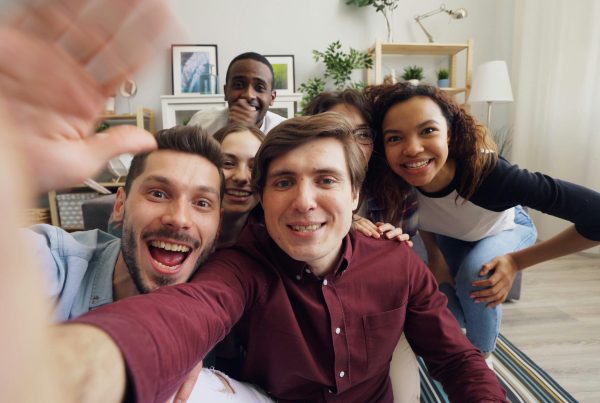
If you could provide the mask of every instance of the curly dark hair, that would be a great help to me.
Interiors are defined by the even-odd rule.
[[[446,120],[449,133],[448,157],[460,164],[462,168],[457,191],[465,200],[469,199],[485,177],[495,165],[497,161],[497,147],[485,126],[480,124],[473,116],[457,103],[455,99],[436,87],[427,85],[420,85],[416,86],[406,83],[400,83],[392,85],[383,85],[368,87],[365,92],[373,106],[373,126],[375,131],[374,154],[370,162],[366,182],[367,189],[374,195],[386,212],[386,218],[392,222],[400,213],[407,190],[410,186],[390,169],[385,157],[382,130],[382,123],[389,109],[396,104],[406,101],[414,97],[427,97],[437,104]],[[380,191],[385,188],[385,192]]]

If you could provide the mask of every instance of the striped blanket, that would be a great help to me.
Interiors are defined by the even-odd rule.
[[[494,370],[500,382],[507,392],[510,402],[524,402],[528,403],[535,402],[547,403],[562,402],[578,402],[551,377],[504,337],[500,333],[496,348],[493,354]],[[421,403],[445,403],[449,401],[440,384],[429,376],[428,372],[423,360],[419,358],[421,381]]]

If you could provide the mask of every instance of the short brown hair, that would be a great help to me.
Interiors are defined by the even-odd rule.
[[[301,116],[289,119],[281,123],[270,131],[257,153],[252,173],[252,184],[258,194],[263,195],[268,169],[272,160],[311,141],[324,138],[332,138],[342,142],[345,158],[353,190],[358,191],[361,187],[365,177],[365,168],[364,157],[361,150],[352,133],[352,129],[344,117],[336,113],[328,112],[312,116]]]
[[[165,129],[157,132],[155,137],[158,145],[158,150],[169,150],[186,153],[194,154],[205,158],[217,167],[220,177],[220,192],[219,196],[221,201],[223,196],[225,183],[224,176],[222,169],[222,156],[220,144],[215,140],[203,128],[196,126],[175,126],[169,129]],[[127,196],[131,188],[133,181],[144,171],[146,159],[151,152],[137,154],[133,159],[125,183],[125,191]]]

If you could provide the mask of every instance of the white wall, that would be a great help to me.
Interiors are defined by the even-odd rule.
[[[349,47],[364,50],[373,44],[376,38],[384,39],[386,34],[384,18],[371,7],[360,8],[347,6],[343,0],[259,0],[251,2],[247,0],[169,0],[174,14],[180,21],[187,32],[172,36],[171,43],[218,44],[218,65],[219,75],[224,75],[229,61],[236,55],[245,51],[255,51],[265,54],[294,54],[296,67],[296,86],[311,77],[322,73],[322,66],[312,61],[312,49],[324,50],[329,43],[340,39],[346,51]],[[451,9],[464,6],[469,12],[468,18],[458,21],[452,20],[444,13],[426,19],[424,23],[438,43],[461,43],[474,38],[474,67],[485,61],[499,59],[510,61],[512,40],[514,0],[449,0],[444,3]],[[153,62],[135,78],[138,84],[138,95],[130,101],[132,111],[140,104],[156,111],[158,128],[163,127],[160,115],[160,95],[171,94],[171,72],[170,49],[166,47]],[[399,42],[425,42],[426,38],[414,21],[413,16],[436,9],[442,2],[438,0],[402,0],[394,15],[394,41]],[[497,125],[504,124],[509,106],[497,105],[494,110],[494,120]],[[125,100],[117,98],[117,112],[128,112],[129,106]],[[473,110],[481,119],[485,118],[482,107],[474,105]],[[0,0],[0,15],[5,6],[16,0]],[[434,81],[432,66],[427,80]],[[396,68],[401,73],[403,64]]]
[[[364,50],[373,44],[376,38],[384,39],[386,34],[384,18],[371,7],[361,8],[347,6],[344,0],[262,0],[251,2],[244,0],[170,0],[173,11],[187,31],[187,36],[180,34],[172,39],[173,43],[208,44],[218,44],[218,74],[224,76],[229,61],[238,54],[247,51],[254,51],[265,54],[291,54],[295,55],[296,86],[313,76],[323,74],[322,66],[312,61],[312,49],[324,50],[332,41],[340,40],[346,51],[349,47]],[[446,2],[448,8],[465,7],[469,12],[469,18],[459,21],[451,21],[445,13],[428,18],[424,22],[438,43],[462,43],[471,38],[475,40],[474,57],[474,67],[485,61],[499,59],[510,61],[513,25],[512,18],[514,5],[512,0],[503,1],[491,0],[453,0]],[[161,128],[159,95],[171,93],[170,49],[164,49],[158,60],[137,78],[139,91],[131,105],[143,104],[155,110],[159,117],[158,124]],[[394,40],[398,42],[425,42],[426,38],[414,21],[413,16],[438,8],[440,1],[426,0],[413,1],[403,0],[394,15]],[[505,122],[508,107],[499,106],[494,109],[495,122]],[[118,111],[126,111],[127,104],[118,99]],[[483,111],[476,104],[472,110],[483,119]],[[428,78],[433,81],[432,73]]]

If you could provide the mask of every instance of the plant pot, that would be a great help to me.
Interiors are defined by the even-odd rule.
[[[442,88],[446,88],[449,87],[449,78],[445,78],[447,79],[439,79],[438,82],[438,87]]]
[[[408,83],[414,86],[418,86],[420,81],[421,80],[415,79],[412,79],[408,80]]]

